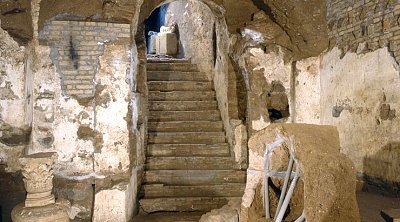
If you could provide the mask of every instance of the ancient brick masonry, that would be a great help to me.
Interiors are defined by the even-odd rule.
[[[104,43],[109,42],[129,42],[130,38],[130,24],[122,24],[98,22],[68,21],[49,21],[45,26],[39,37],[41,41],[45,41],[52,49],[52,60],[61,76],[63,95],[68,96],[90,97],[94,95],[94,77],[99,68],[99,56],[104,53]]]
[[[388,46],[390,51],[393,55],[398,63],[400,63],[400,2],[396,0],[355,0],[351,1],[345,0],[327,0],[328,8],[327,16],[330,42],[331,47],[336,45],[345,52],[350,51],[361,53],[371,51]]]

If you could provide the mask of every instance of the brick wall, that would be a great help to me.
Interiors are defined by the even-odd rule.
[[[99,67],[99,56],[104,53],[104,42],[116,42],[125,44],[129,44],[130,36],[130,24],[122,24],[98,22],[68,21],[48,21],[45,25],[39,36],[42,44],[48,44],[52,49],[52,58],[53,62],[56,66],[58,71],[61,75],[62,89],[64,96],[90,97],[94,96],[94,79]]]
[[[398,63],[400,63],[400,1],[396,0],[327,0],[327,17],[330,42],[330,46],[333,47],[336,45],[345,52],[350,51],[361,53],[371,51],[388,46],[390,51],[394,56]]]

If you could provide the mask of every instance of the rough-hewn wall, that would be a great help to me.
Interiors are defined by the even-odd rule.
[[[357,170],[368,181],[389,190],[399,191],[400,172],[399,165],[399,120],[397,110],[399,110],[398,93],[400,89],[400,79],[398,62],[400,61],[400,2],[387,0],[344,1],[340,0],[332,0],[327,2],[328,12],[327,16],[331,49],[321,57],[321,124],[330,124],[338,126],[341,140],[342,152],[349,156],[355,164]]]
[[[213,61],[213,36],[216,17],[215,16],[207,5],[197,0],[181,0],[170,3],[167,9],[165,20],[168,26],[176,22],[179,36],[179,57],[189,58],[194,63],[198,65],[200,70],[206,73],[209,78],[212,79],[212,72],[214,64]]]
[[[25,149],[29,143],[30,127],[25,120],[25,110],[26,106],[25,101],[25,79],[24,75],[26,62],[25,57],[26,47],[19,47],[17,42],[12,39],[7,32],[0,28],[0,198],[0,206],[1,210],[0,221],[7,222],[11,220],[10,212],[13,207],[25,198],[25,192],[20,171],[20,167],[17,158],[23,154]]]

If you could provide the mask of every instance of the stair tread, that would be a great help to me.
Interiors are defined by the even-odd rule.
[[[222,121],[159,121],[155,122],[149,121],[148,124],[148,131],[151,132],[222,132],[223,130],[223,125]]]
[[[239,197],[243,195],[245,184],[235,183],[228,183],[221,185],[197,185],[189,186],[185,185],[183,186],[170,186],[162,184],[157,184],[145,185],[142,187],[141,194],[144,195],[144,198],[177,197]]]
[[[245,183],[246,179],[246,172],[239,170],[147,170],[145,173],[145,184],[151,184],[160,183],[168,185],[208,185],[230,183]]]
[[[208,144],[225,143],[225,136],[223,132],[149,132],[148,141],[149,144]]]
[[[149,91],[161,91],[165,92],[170,91],[208,91],[213,89],[211,82],[189,81],[149,81],[148,84]]]
[[[205,73],[200,72],[186,71],[147,71],[147,80],[148,82],[153,81],[191,81],[206,82],[210,82],[210,81],[205,74]]]
[[[176,59],[172,58],[172,59],[167,58],[165,59],[161,58],[157,58],[153,59],[154,58],[148,58],[147,61],[149,63],[187,63],[191,64],[191,60],[189,59]]]
[[[225,205],[231,200],[241,200],[237,197],[212,197],[214,198],[206,197],[188,197],[186,198],[161,198],[143,199],[139,201],[142,208],[145,212],[170,211],[211,211],[209,210],[220,208]]]
[[[213,91],[175,91],[167,92],[153,91],[149,91],[149,100],[152,101],[211,101],[215,100],[215,92]]]
[[[188,63],[148,63],[147,66],[147,70],[150,71],[156,71],[160,70],[164,71],[168,70],[173,71],[198,71],[197,65],[196,64]]]
[[[214,100],[210,100],[208,101],[149,101],[149,108],[150,112],[153,111],[183,111],[210,110],[214,110],[218,109],[217,102]]]
[[[176,156],[174,157],[183,156],[226,156],[230,154],[229,148],[227,143],[223,143],[221,144],[206,145],[200,144],[202,145],[192,144],[149,144],[147,147],[147,155],[156,157],[161,156]]]
[[[239,169],[240,167],[233,161],[231,157],[149,157],[146,161],[145,167],[149,170],[220,170]]]
[[[147,74],[149,110],[147,155],[143,185],[140,193],[143,197],[140,201],[141,208],[146,212],[176,212],[199,211],[203,212],[222,207],[232,199],[240,199],[244,191],[246,178],[246,174],[232,158],[230,154],[229,144],[226,143],[225,131],[212,82],[208,78],[206,74],[198,70],[195,64],[180,61],[176,63],[169,61],[165,63],[155,61],[148,64]]]
[[[221,119],[220,114],[218,110],[208,110],[206,111],[153,111],[149,112],[149,121],[192,121],[201,120],[216,121],[220,121]]]

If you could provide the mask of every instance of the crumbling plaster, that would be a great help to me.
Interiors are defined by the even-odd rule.
[[[25,90],[24,86],[25,78],[24,74],[25,70],[25,54],[27,49],[21,45],[21,47],[11,38],[7,32],[0,28],[0,130],[1,128],[0,137],[0,164],[5,166],[6,170],[13,172],[20,169],[17,159],[13,158],[22,154],[29,140],[29,125],[27,125],[25,121],[26,109]]]
[[[355,164],[357,171],[371,177],[380,178],[389,182],[398,182],[400,170],[398,166],[399,152],[399,120],[397,110],[399,110],[399,94],[400,86],[399,67],[386,47],[366,54],[346,53],[342,59],[340,50],[335,48],[322,56],[321,63],[321,124],[337,125],[341,140],[341,151],[349,157]]]

